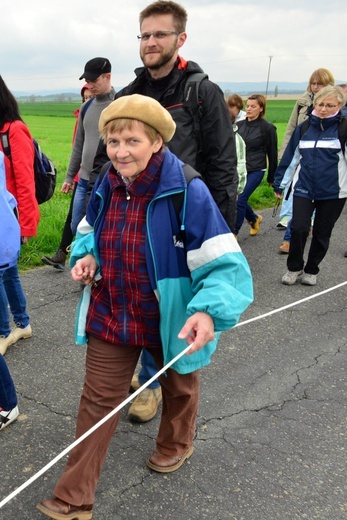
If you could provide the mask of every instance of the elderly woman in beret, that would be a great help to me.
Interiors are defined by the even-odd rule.
[[[111,163],[109,170],[95,185],[88,205],[85,219],[80,223],[71,254],[72,277],[75,281],[89,283],[82,295],[76,327],[77,343],[87,343],[85,381],[77,419],[77,439],[126,399],[140,353],[144,347],[152,354],[159,370],[186,348],[186,342],[192,345],[187,355],[180,357],[159,379],[162,386],[163,401],[162,414],[155,450],[145,463],[156,472],[167,473],[177,470],[192,454],[199,397],[199,368],[208,365],[217,344],[219,332],[233,327],[253,298],[251,274],[245,258],[201,178],[195,177],[187,184],[181,162],[165,145],[174,136],[175,124],[170,115],[155,99],[136,94],[117,99],[102,112],[99,125]],[[64,472],[54,490],[54,498],[42,501],[37,508],[49,518],[91,519],[95,490],[109,444],[116,429],[119,418],[118,412],[72,450]],[[179,207],[177,211],[177,196],[180,192]]]

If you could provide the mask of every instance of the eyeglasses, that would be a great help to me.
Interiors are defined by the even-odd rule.
[[[335,108],[339,105],[335,104],[326,103],[328,104],[320,103],[315,105],[319,107],[320,108],[324,108],[322,107],[330,109]]]
[[[178,35],[179,33],[175,31],[155,31],[151,33],[144,33],[140,35],[137,36],[138,39],[145,42],[149,41],[149,40],[152,35],[155,40],[161,40],[171,35]]]

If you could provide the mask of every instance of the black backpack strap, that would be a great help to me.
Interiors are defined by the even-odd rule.
[[[91,104],[94,100],[95,98],[93,97],[83,104],[81,108],[81,112],[80,116],[82,121],[84,120],[85,115]]]
[[[185,228],[182,224],[180,220],[180,213],[183,205],[185,193],[181,192],[172,195],[171,198],[179,228],[179,232],[176,236],[176,240],[177,242],[181,241],[185,245],[186,238],[185,233]],[[183,164],[182,168],[185,178],[187,185],[188,185],[190,181],[194,178],[202,178],[201,174],[197,172],[194,168],[187,164]]]
[[[341,146],[342,152],[345,156],[346,143],[347,139],[347,117],[343,116],[341,116],[338,127],[338,133]]]
[[[183,203],[184,199],[184,194],[185,193],[181,192],[173,195],[171,197],[175,212],[178,221],[179,223],[179,215],[182,208]],[[201,174],[197,172],[194,168],[187,164],[182,164],[182,168],[185,178],[187,185],[188,185],[190,181],[194,178],[199,177],[197,178],[202,178]]]
[[[300,139],[308,129],[310,125],[310,121],[311,120],[307,119],[301,124],[300,131]]]
[[[9,140],[9,128],[6,132],[0,133],[2,147],[4,155],[11,159],[11,152]]]
[[[183,106],[191,113],[193,124],[193,135],[198,135],[200,132],[200,120],[202,116],[202,108],[199,102],[199,90],[200,84],[204,79],[208,79],[208,74],[201,72],[197,72],[189,75],[185,83],[184,87]]]

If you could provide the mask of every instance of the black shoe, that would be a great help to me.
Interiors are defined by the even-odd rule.
[[[55,254],[51,257],[45,256],[41,258],[42,262],[46,265],[52,266],[57,269],[60,270],[64,270],[66,261],[67,254],[63,251],[59,249],[58,249]]]
[[[345,253],[344,252],[344,257],[347,257],[347,249]]]

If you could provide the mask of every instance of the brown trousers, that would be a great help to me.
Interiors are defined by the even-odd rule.
[[[125,400],[128,396],[131,380],[139,358],[142,348],[118,346],[90,336],[87,349],[85,380],[77,418],[76,439],[83,434]],[[171,456],[181,455],[192,445],[195,432],[199,395],[199,371],[184,375],[180,374],[169,368],[159,379],[162,387],[162,414],[156,444],[157,450],[164,455]],[[120,412],[118,412],[71,451],[64,472],[54,490],[54,495],[62,500],[76,506],[93,504],[95,491],[107,450],[118,423]],[[163,366],[163,357],[161,348],[148,349],[160,370]]]

